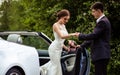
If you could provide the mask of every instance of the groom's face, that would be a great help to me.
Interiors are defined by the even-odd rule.
[[[97,19],[99,18],[100,10],[98,9],[92,9],[92,14],[96,20]]]

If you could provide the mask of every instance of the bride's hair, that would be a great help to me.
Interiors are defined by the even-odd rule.
[[[70,12],[66,9],[64,9],[59,11],[58,11],[56,15],[57,16],[57,20],[58,20],[62,17],[66,16],[70,16]]]

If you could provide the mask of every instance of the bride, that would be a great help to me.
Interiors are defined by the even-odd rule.
[[[69,51],[70,49],[64,45],[64,41],[65,39],[70,37],[71,36],[75,36],[75,33],[68,34],[67,30],[66,29],[65,25],[68,21],[70,17],[70,12],[68,10],[64,9],[62,10],[57,13],[57,23],[56,21],[53,25],[53,32],[55,39],[51,44],[48,49],[49,54],[50,58],[50,61],[44,65],[40,67],[42,68],[41,69],[42,75],[62,75],[62,72],[60,60],[61,56],[62,48],[64,48],[64,49]]]

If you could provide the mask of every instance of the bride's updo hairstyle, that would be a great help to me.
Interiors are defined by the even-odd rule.
[[[70,12],[68,10],[64,9],[59,11],[58,11],[56,15],[57,16],[57,20],[58,20],[62,17],[66,16],[70,16]]]

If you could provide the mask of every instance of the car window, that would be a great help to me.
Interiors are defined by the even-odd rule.
[[[26,45],[31,46],[37,48],[35,49],[48,50],[49,44],[41,38],[37,36],[24,36],[23,38],[22,36],[23,44]]]

